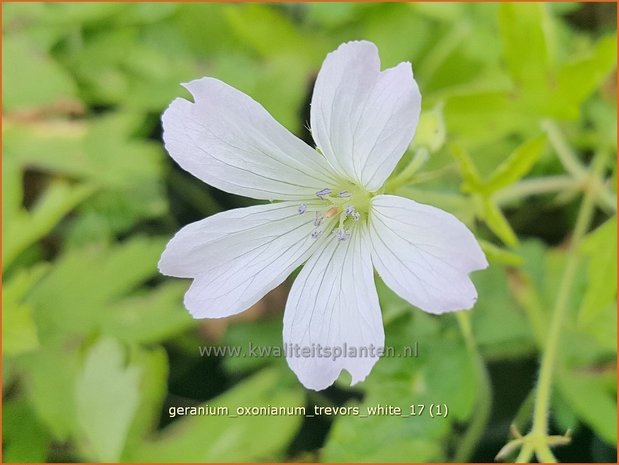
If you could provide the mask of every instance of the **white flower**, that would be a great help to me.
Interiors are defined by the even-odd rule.
[[[421,97],[408,61],[381,72],[377,47],[368,41],[345,43],[326,57],[317,79],[311,103],[311,129],[318,151],[305,144],[273,119],[263,107],[248,96],[218,80],[207,77],[185,84],[196,102],[176,98],[162,116],[166,149],[180,166],[203,181],[219,189],[239,195],[279,202],[222,212],[182,228],[169,243],[158,265],[163,274],[194,280],[183,301],[194,318],[219,318],[241,313],[285,280],[294,269],[305,263],[292,288],[285,308],[283,336],[286,347],[335,349],[345,344],[350,348],[365,348],[367,356],[351,357],[313,356],[303,356],[302,351],[286,354],[289,365],[306,387],[320,391],[333,383],[344,368],[351,374],[353,384],[365,379],[380,355],[366,348],[384,347],[384,334],[373,268],[398,295],[425,311],[437,314],[472,307],[478,295],[467,273],[487,267],[487,261],[472,233],[455,217],[439,209],[396,196],[380,194],[380,189],[409,145],[419,118]]]

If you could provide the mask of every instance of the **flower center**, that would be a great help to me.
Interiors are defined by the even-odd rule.
[[[363,189],[352,184],[348,184],[336,189],[325,188],[315,193],[320,202],[312,202],[314,208],[308,208],[308,204],[300,204],[298,211],[300,215],[309,212],[315,212],[314,229],[311,234],[312,238],[316,239],[333,226],[338,225],[332,230],[338,240],[345,241],[350,238],[356,224],[367,219],[371,196]]]

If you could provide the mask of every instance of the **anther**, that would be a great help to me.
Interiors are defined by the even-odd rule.
[[[346,198],[351,197],[351,193],[347,191],[342,191],[338,193],[338,196],[341,198]]]
[[[311,234],[311,238],[314,239],[314,240],[319,238],[323,231],[319,229],[315,229]]]
[[[347,206],[345,210],[345,214],[348,216],[353,214],[355,211],[355,210],[354,206],[350,205],[348,206]]]
[[[307,209],[307,205],[305,204],[301,204],[298,208],[298,214],[301,215],[305,213]]]
[[[348,230],[346,230],[339,228],[334,231],[334,233],[339,241],[345,241],[349,239],[352,233]]]
[[[324,200],[324,197],[330,195],[332,191],[332,190],[328,188],[325,188],[321,190],[317,192],[316,191],[316,196],[322,200]]]
[[[317,210],[314,222],[314,226],[318,227],[319,226],[322,224],[323,218],[322,214],[320,214]]]
[[[355,211],[353,211],[351,215],[354,221],[359,221],[360,217],[360,216],[359,212]]]

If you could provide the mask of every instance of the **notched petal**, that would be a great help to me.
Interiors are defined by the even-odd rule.
[[[272,200],[290,200],[308,198],[319,189],[337,182],[326,160],[315,151],[274,120],[262,106],[248,96],[216,79],[202,78],[183,85],[192,93],[195,103],[177,97],[162,115],[163,135],[166,149],[174,160],[184,169],[205,182],[224,191],[253,198]]]
[[[312,134],[317,145],[339,175],[363,186],[370,192],[374,192],[380,188],[392,171],[410,143],[418,122],[421,105],[421,96],[409,62],[405,62],[381,72],[378,51],[375,45],[366,41],[357,41],[344,44],[327,56],[317,78],[312,98],[311,115]]]
[[[286,307],[284,319],[284,341],[288,349],[298,348],[299,352],[295,355],[287,352],[287,362],[304,386],[310,389],[323,390],[335,382],[342,370],[348,371],[352,377],[352,384],[363,381],[379,358],[379,351],[384,345],[384,332],[368,247],[361,229],[357,228],[348,241],[342,242],[331,234],[325,246],[310,258],[293,284]],[[346,348],[358,350],[358,356],[345,356]],[[321,357],[316,351],[319,346],[323,349]],[[304,356],[303,349],[310,355]]]

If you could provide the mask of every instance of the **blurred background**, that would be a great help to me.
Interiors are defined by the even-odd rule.
[[[560,340],[551,400],[550,433],[572,432],[571,444],[556,449],[557,459],[573,462],[616,462],[616,5],[612,3],[501,4],[363,3],[210,4],[204,3],[3,3],[2,88],[2,295],[3,462],[145,461],[204,462],[219,461],[491,461],[510,437],[510,423],[523,433],[530,427],[539,364],[559,291],[569,296]],[[309,101],[314,79],[326,54],[346,40],[369,39],[378,45],[384,67],[411,60],[424,99],[418,134],[389,185],[392,192],[451,211],[476,231],[490,260],[490,269],[473,275],[480,297],[473,311],[434,317],[411,307],[378,282],[388,346],[419,345],[417,358],[381,358],[366,381],[351,389],[345,374],[336,385],[320,393],[304,390],[281,357],[200,356],[199,346],[280,345],[283,309],[290,280],[240,316],[222,320],[191,320],[181,303],[189,282],[160,276],[155,266],[166,242],[182,226],[220,211],[256,202],[212,189],[178,168],[162,149],[160,115],[173,97],[190,95],[178,84],[206,75],[219,78],[261,102],[279,122],[309,143]],[[411,417],[194,416],[170,418],[169,406],[352,406],[448,404],[447,418]],[[584,193],[588,196],[592,214],[587,234],[579,242],[570,240]],[[566,260],[576,253],[580,272],[566,285],[561,283]]]

